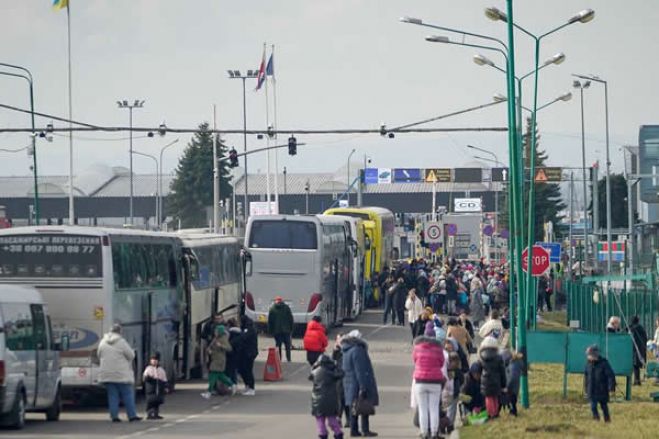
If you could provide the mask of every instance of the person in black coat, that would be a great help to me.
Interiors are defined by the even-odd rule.
[[[461,392],[466,395],[471,397],[471,400],[465,403],[464,406],[467,411],[472,412],[476,409],[483,409],[485,402],[482,392],[481,394],[481,382],[482,366],[480,362],[476,362],[471,365],[468,373],[467,373],[465,381],[461,389]]]
[[[634,385],[641,385],[640,376],[640,370],[645,364],[647,360],[647,345],[648,337],[646,331],[640,323],[640,320],[638,316],[633,316],[631,322],[629,329],[629,331],[634,343],[633,348],[633,359],[634,381]]]
[[[341,408],[340,413],[339,420],[341,420],[341,415],[345,415],[344,427],[350,427],[350,407],[345,404],[345,394],[343,386],[343,380],[340,380],[337,384]],[[343,337],[344,333],[338,333],[335,340],[335,344],[332,353],[332,359],[335,363],[338,369],[342,371],[343,353],[341,347],[341,341]]]
[[[253,369],[255,360],[258,355],[258,336],[254,324],[250,318],[245,315],[241,317],[241,332],[239,345],[240,349],[237,356],[237,360],[238,371],[244,382],[245,388],[242,394],[248,396],[255,396],[255,381]]]
[[[586,394],[590,402],[593,419],[599,420],[598,404],[601,406],[605,422],[610,422],[610,416],[608,408],[609,397],[609,393],[615,391],[615,374],[607,359],[601,356],[598,345],[592,345],[586,350],[587,360],[584,373],[584,385]]]
[[[395,292],[393,298],[393,305],[398,321],[399,326],[405,326],[405,301],[406,301],[409,289],[404,282],[399,279],[399,281],[396,286]]]
[[[145,369],[143,374],[143,378],[146,401],[147,419],[154,420],[158,420],[163,419],[159,412],[160,405],[164,403],[165,394],[168,390],[168,383],[165,370],[159,364],[160,354],[157,352],[150,357],[149,364]]]
[[[238,383],[238,359],[239,353],[242,349],[242,343],[241,330],[235,318],[231,318],[227,321],[226,325],[229,335],[229,343],[231,344],[232,350],[226,353],[226,361],[225,374],[232,379],[234,383]]]
[[[341,408],[339,400],[339,395],[337,383],[343,378],[344,374],[342,370],[337,368],[333,360],[325,354],[321,354],[317,361],[313,365],[309,378],[313,383],[311,399],[312,414],[316,419],[319,437],[321,439],[327,439],[328,433],[326,424],[326,420],[334,434],[335,439],[342,439],[343,435],[338,417]]]
[[[498,343],[496,339],[492,337],[486,337],[481,344],[478,354],[479,360],[482,366],[481,387],[481,392],[485,397],[485,403],[489,418],[494,418],[498,416],[499,412],[499,398],[502,393],[506,391],[506,370],[504,362],[501,356],[498,352]]]

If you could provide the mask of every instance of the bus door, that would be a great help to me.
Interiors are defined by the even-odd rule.
[[[184,290],[185,300],[183,326],[182,331],[179,331],[180,338],[177,345],[183,348],[179,349],[178,360],[181,365],[185,375],[186,379],[193,378],[201,378],[202,374],[201,365],[203,361],[194,359],[197,351],[199,354],[202,348],[191,343],[193,335],[191,305],[192,307],[192,296],[193,282],[198,279],[198,261],[191,249],[183,249]],[[194,337],[196,341],[200,342],[201,338],[201,328],[195,328]],[[193,367],[196,370],[192,371]]]
[[[333,292],[332,290],[333,298],[333,311],[332,309],[333,315],[332,324],[336,324],[338,321],[338,315],[340,303],[339,302],[339,266],[338,259],[335,259],[333,263]]]

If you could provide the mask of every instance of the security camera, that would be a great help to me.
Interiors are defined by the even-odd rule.
[[[263,134],[257,134],[257,139],[259,140],[263,139]]]
[[[395,137],[395,134],[393,132],[389,132],[388,135],[389,138],[391,139]]]

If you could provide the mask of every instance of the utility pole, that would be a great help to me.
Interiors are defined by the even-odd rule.
[[[133,103],[129,103],[127,100],[117,101],[118,107],[123,109],[124,108],[129,110],[129,154],[130,158],[129,165],[129,184],[130,188],[129,203],[129,224],[134,226],[134,211],[133,207],[134,189],[133,156],[133,108],[143,108],[145,100],[139,100],[135,99]]]
[[[212,133],[213,145],[213,215],[213,233],[219,233],[219,210],[220,190],[220,176],[219,163],[217,149],[217,140],[218,134]],[[217,130],[216,108],[216,104],[213,104],[213,129]]]

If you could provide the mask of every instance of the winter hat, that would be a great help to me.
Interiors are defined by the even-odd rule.
[[[351,337],[359,339],[363,338],[362,337],[362,335],[360,331],[356,329],[351,331],[347,334],[347,337]]]
[[[425,326],[424,335],[430,337],[435,337],[435,333],[434,326],[433,322],[428,321]]]
[[[478,374],[482,373],[482,364],[479,362],[475,362],[473,363],[472,363],[469,369],[469,372],[472,374]]]
[[[225,333],[225,326],[223,325],[217,325],[215,329],[215,334],[219,336],[223,336]]]
[[[111,330],[110,332],[118,334],[121,334],[122,328],[121,324],[120,323],[116,323],[112,325]]]
[[[498,344],[497,340],[493,337],[489,336],[487,336],[482,342],[480,346],[481,349],[492,348],[498,348]]]
[[[599,356],[600,354],[600,349],[598,345],[597,344],[593,344],[586,349],[586,355]]]

